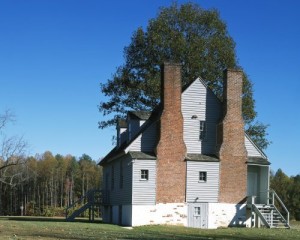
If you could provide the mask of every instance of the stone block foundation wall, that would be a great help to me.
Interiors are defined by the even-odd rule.
[[[155,205],[123,205],[122,210],[122,225],[127,226],[158,225],[176,225],[188,227],[188,203],[160,203]],[[211,203],[208,203],[207,220],[207,228],[212,229],[223,227],[251,227],[251,217],[246,210],[246,204]],[[118,224],[119,208],[118,206],[112,206],[113,215],[112,219],[114,224]]]
[[[246,213],[246,204],[238,204],[218,203],[209,203],[208,206],[208,228],[213,229],[223,227],[251,227],[251,219]]]
[[[150,225],[155,224],[161,224],[176,225],[187,226],[187,205],[184,203],[168,203],[164,204],[160,203],[155,205],[132,205],[132,226]]]

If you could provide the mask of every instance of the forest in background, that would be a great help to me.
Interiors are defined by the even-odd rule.
[[[32,156],[25,159],[24,163],[2,169],[0,172],[0,187],[0,215],[21,215],[21,208],[23,208],[23,214],[29,216],[62,216],[64,213],[64,209],[85,194],[89,190],[94,188],[99,189],[101,185],[102,175],[101,167],[89,156],[84,154],[77,159],[71,155],[63,156],[59,154],[54,156],[50,151],[47,151],[40,155]]]
[[[5,168],[0,170],[0,215],[5,216],[21,215],[21,205],[23,208],[23,214],[29,216],[64,216],[64,209],[86,194],[89,189],[100,189],[102,180],[102,170],[100,166],[86,154],[78,158],[71,155],[63,156],[59,154],[54,156],[49,150],[44,153],[36,156],[27,157],[23,163]],[[290,212],[291,219],[300,220],[300,173],[296,176],[288,176],[280,169],[275,173],[271,172],[270,183],[270,188],[276,191]]]
[[[286,206],[290,213],[290,218],[295,220],[300,221],[300,174],[299,174],[295,176],[288,176],[280,169],[279,168],[275,174],[271,171],[270,182],[270,188],[274,190],[279,196],[283,202]]]

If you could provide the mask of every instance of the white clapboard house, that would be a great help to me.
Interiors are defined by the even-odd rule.
[[[242,81],[243,72],[236,70],[225,70],[224,75],[224,91],[223,102],[210,90],[202,79],[198,78],[182,90],[181,83],[181,65],[165,63],[162,69],[162,83],[161,104],[152,112],[128,112],[126,119],[117,121],[117,145],[99,162],[103,169],[103,184],[102,188],[106,196],[103,207],[103,222],[131,226],[155,224],[170,224],[201,228],[212,228],[232,226],[245,226],[288,227],[288,211],[281,213],[276,206],[276,201],[283,205],[279,209],[286,211],[285,207],[275,193],[269,189],[269,162],[265,154],[259,149],[245,132],[241,109]]]

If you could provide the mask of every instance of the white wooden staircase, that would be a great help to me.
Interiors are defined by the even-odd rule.
[[[265,204],[261,204],[255,203],[255,197],[253,198],[252,196],[251,207],[252,211],[252,216],[251,220],[252,226],[259,227],[264,226],[268,228],[290,228],[289,221],[289,212],[275,191],[271,190],[270,190],[266,193],[268,194],[267,203]],[[281,209],[280,211],[278,210]]]
[[[106,191],[105,191],[94,189],[90,190],[83,196],[71,205],[67,207],[65,211],[66,215],[66,221],[74,221],[76,217],[78,217],[88,210],[89,221],[92,222],[95,220],[95,214],[96,212],[100,213],[101,209],[101,206],[106,203],[107,197],[108,197]]]

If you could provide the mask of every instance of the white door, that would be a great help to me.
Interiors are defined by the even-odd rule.
[[[192,203],[188,205],[188,225],[189,227],[200,228],[207,228],[207,203]]]
[[[258,177],[256,172],[248,172],[247,188],[247,192],[248,196],[255,196],[260,197],[258,196],[257,187],[257,183]]]

